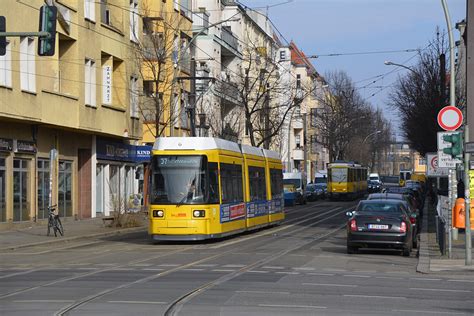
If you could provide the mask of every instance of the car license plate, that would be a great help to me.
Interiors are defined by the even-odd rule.
[[[374,224],[369,224],[368,227],[370,229],[377,229],[384,230],[389,228],[388,225]]]

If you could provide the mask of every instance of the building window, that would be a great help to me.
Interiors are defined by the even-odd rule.
[[[297,150],[298,149],[300,149],[301,145],[301,138],[299,134],[297,135],[295,135],[295,141]]]
[[[138,5],[138,0],[130,0],[130,40],[138,43],[139,20]]]
[[[7,42],[6,47],[6,53],[4,56],[0,56],[0,86],[11,87],[12,87],[12,81],[11,50],[11,46],[9,42]]]
[[[0,158],[0,222],[6,222],[6,159],[1,157]]]
[[[296,76],[296,88],[299,89],[301,88],[301,76],[302,75],[298,74]]]
[[[94,21],[95,23],[95,0],[85,0],[84,3],[84,14],[85,18],[91,21]]]
[[[87,105],[94,106],[95,108],[96,104],[96,65],[94,61],[90,59],[86,59],[85,62],[85,104]]]
[[[13,162],[14,169],[13,170],[13,192],[14,196],[13,203],[13,221],[17,222],[20,221],[26,221],[30,219],[29,215],[30,213],[29,200],[29,180],[28,173],[29,161],[25,159],[21,159],[15,158]]]
[[[36,92],[35,83],[35,57],[36,55],[34,47],[34,39],[27,37],[21,37],[20,42],[20,73],[21,89],[27,91],[32,92]]]
[[[37,205],[38,209],[37,214],[38,219],[43,219],[48,218],[49,195],[50,187],[49,188],[50,182],[50,164],[48,159],[43,159],[39,158],[37,164],[37,194]]]
[[[58,186],[58,212],[61,217],[72,217],[72,162],[68,161],[59,161]]]
[[[139,96],[138,83],[138,79],[139,78],[131,76],[133,77],[130,77],[130,116],[134,118],[138,118],[139,112]]]
[[[280,60],[286,60],[286,51],[282,50],[280,52]]]
[[[144,96],[151,98],[155,97],[154,89],[155,85],[155,81],[151,80],[144,80],[143,83],[143,92]]]
[[[318,113],[317,108],[311,108],[310,111],[310,120],[311,127],[317,127],[318,117]]]
[[[105,168],[106,166],[102,164],[97,164],[96,169],[96,214],[99,213],[104,213],[105,209],[105,194],[104,189],[106,181],[107,183],[105,176]]]

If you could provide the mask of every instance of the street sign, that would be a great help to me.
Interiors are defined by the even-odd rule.
[[[438,165],[438,157],[437,153],[428,153],[426,154],[427,160],[427,176],[433,176],[431,177],[442,176],[446,176],[450,173],[448,168],[440,168]]]
[[[464,146],[465,146],[464,149],[466,153],[474,153],[474,142],[467,142],[469,143],[465,143]]]
[[[457,158],[452,158],[452,156],[443,152],[443,149],[448,148],[452,145],[452,144],[444,140],[444,136],[446,136],[458,133],[459,132],[438,132],[437,136],[438,150],[438,166],[442,168],[446,168],[453,169],[457,166],[455,165],[458,164],[462,163],[462,160]]]
[[[447,131],[454,131],[458,129],[461,125],[463,121],[463,117],[462,113],[459,109],[454,106],[446,106],[439,111],[437,119],[438,121],[439,126],[443,129]]]

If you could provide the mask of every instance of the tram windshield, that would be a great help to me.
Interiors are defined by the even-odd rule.
[[[334,168],[332,169],[331,170],[332,182],[336,182],[339,183],[343,182],[347,182],[347,169],[345,168]]]
[[[199,204],[206,203],[208,199],[207,166],[207,156],[201,156],[163,155],[153,157],[152,185],[151,204]]]

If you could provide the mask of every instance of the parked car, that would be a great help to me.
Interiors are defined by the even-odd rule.
[[[308,184],[306,187],[305,194],[306,200],[309,201],[315,201],[319,199],[322,194],[322,192],[321,190],[317,188],[315,184]]]
[[[382,188],[382,186],[380,182],[375,180],[368,180],[367,187],[368,192],[371,193],[377,192],[381,192]]]
[[[402,201],[407,209],[410,221],[412,225],[413,231],[413,248],[418,248],[418,237],[420,229],[419,214],[419,210],[415,208],[410,200],[411,198],[407,195],[395,193],[373,193],[368,196],[367,200],[393,200]]]
[[[315,183],[315,186],[322,191],[322,193],[321,198],[324,199],[327,197],[327,183]]]
[[[409,219],[408,210],[402,201],[378,199],[380,200],[366,200],[360,201],[354,212],[347,212],[346,215],[350,217],[347,223],[347,253],[352,254],[357,252],[361,248],[385,248],[402,250],[403,256],[409,256],[411,252],[413,244],[413,229]]]

